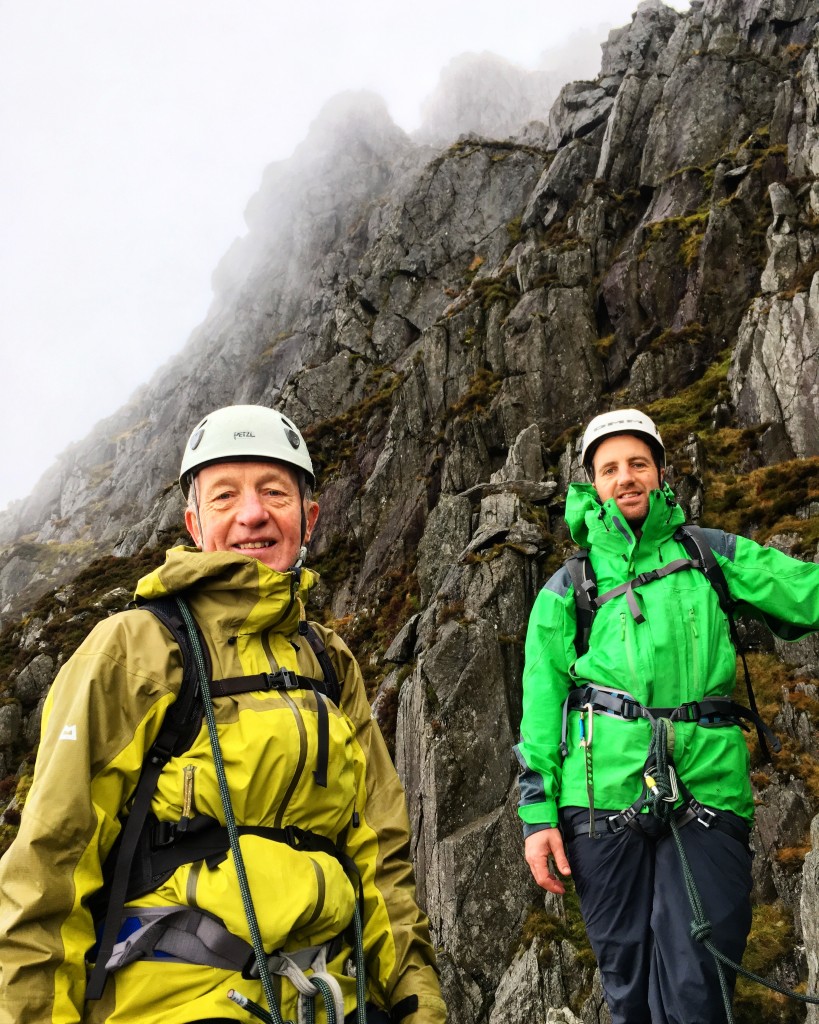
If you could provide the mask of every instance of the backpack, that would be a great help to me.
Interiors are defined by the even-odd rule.
[[[161,771],[171,757],[178,756],[190,747],[201,727],[203,711],[193,645],[175,598],[165,597],[139,603],[138,607],[149,610],[169,632],[182,652],[183,676],[177,700],[167,709],[157,737],[145,755],[128,816],[103,866],[103,885],[88,903],[95,921],[101,925],[100,939],[92,956],[96,961],[86,988],[86,999],[95,1000],[102,996],[108,973],[106,967],[116,940],[125,903],[154,890],[182,864],[198,860],[217,862],[225,857],[229,844],[225,828],[190,829],[183,818],[179,823],[160,822],[148,813]],[[322,696],[340,705],[340,686],[334,666],[318,634],[309,623],[301,619],[298,628],[318,659],[324,678],[320,680],[301,676],[282,668],[275,673],[210,680],[212,696],[233,695],[265,689],[311,689],[317,693],[319,736],[315,781],[326,788],[328,749],[327,709]],[[252,831],[299,848],[324,848],[330,841],[296,828],[277,829],[249,826],[238,831]],[[212,667],[201,632],[196,627],[208,677],[212,677]]]
[[[743,647],[737,632],[735,619],[736,603],[731,596],[725,576],[703,529],[693,524],[684,524],[675,531],[674,539],[681,543],[688,554],[688,558],[675,560],[654,570],[645,572],[601,595],[597,594],[597,583],[588,550],[582,548],[563,564],[570,578],[574,594],[577,624],[574,643],[578,658],[588,651],[590,635],[595,614],[601,605],[618,596],[625,594],[635,621],[639,623],[645,619],[633,596],[634,589],[678,571],[695,569],[702,572],[716,593],[720,607],[728,619],[731,640],[742,661],[750,711],[747,717],[755,723],[763,758],[769,759],[767,736],[775,752],[779,752],[781,745],[760,718]]]

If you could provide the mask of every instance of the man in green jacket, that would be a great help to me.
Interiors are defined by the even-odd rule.
[[[64,666],[47,698],[35,774],[17,838],[0,863],[0,1024],[119,1024],[153,1021],[169,1024],[224,1024],[231,1021],[301,1019],[310,999],[318,1021],[378,1024],[444,1024],[446,1018],[426,917],[416,904],[403,791],[368,703],[359,667],[344,643],[331,629],[306,620],[304,604],[317,576],[302,565],[318,513],[310,455],[296,426],[275,410],[257,406],[233,406],[213,412],[196,426],[185,449],[180,481],[189,501],[185,521],[196,547],[177,547],[137,587],[138,608],[112,616],[98,625]],[[202,635],[201,658],[213,697],[193,706],[192,726],[157,775],[134,863],[141,870],[118,905],[102,887],[115,842],[137,818],[135,793],[177,701],[185,707],[181,644],[145,602],[182,597]],[[109,953],[101,923],[107,905],[115,905]],[[106,974],[86,971],[96,959],[109,968]]]
[[[640,411],[625,409],[596,416],[584,434],[581,459],[592,483],[570,485],[565,515],[573,540],[587,551],[598,593],[586,643],[579,641],[575,585],[566,565],[544,585],[531,612],[526,641],[521,741],[515,750],[521,765],[519,814],[524,823],[525,855],[537,883],[552,894],[565,892],[559,875],[573,876],[614,1024],[710,1024],[725,1020],[718,970],[710,953],[690,937],[691,911],[676,849],[668,828],[644,806],[646,761],[656,719],[672,719],[674,766],[681,785],[673,813],[712,928],[711,942],[736,962],[742,955],[750,926],[751,855],[747,841],[754,817],[748,753],[738,718],[744,711],[731,703],[737,664],[729,623],[714,586],[691,558],[679,532],[685,518],[664,478],[665,450],[655,424]],[[762,618],[780,636],[791,641],[819,627],[819,568],[721,530],[702,531],[735,603]],[[730,990],[735,977],[726,970]]]

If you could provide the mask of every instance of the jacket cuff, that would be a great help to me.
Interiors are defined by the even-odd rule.
[[[557,823],[542,823],[532,824],[524,822],[523,827],[523,834],[524,840],[529,838],[532,835],[538,832],[546,829],[558,827]]]

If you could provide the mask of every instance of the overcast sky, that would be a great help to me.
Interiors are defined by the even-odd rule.
[[[27,494],[58,453],[125,402],[136,387],[182,346],[209,307],[211,272],[234,238],[246,232],[241,214],[268,163],[289,156],[326,100],[344,89],[372,89],[383,96],[395,121],[408,132],[419,126],[421,105],[434,89],[442,69],[459,53],[490,51],[529,69],[583,49],[578,33],[604,40],[609,28],[627,24],[638,0],[514,0],[505,9],[495,0],[415,0],[405,5],[376,0],[313,0],[302,5],[269,0],[0,0],[0,298],[3,368],[0,410],[0,507]],[[570,77],[593,76],[599,69],[599,58]]]

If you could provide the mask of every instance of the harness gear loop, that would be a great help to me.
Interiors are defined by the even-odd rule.
[[[320,994],[324,1000],[328,1024],[342,1024],[344,1017],[344,1003],[341,989],[336,979],[327,972],[326,954],[322,953],[315,962],[312,976],[308,977],[295,961],[284,954],[282,967],[279,973],[290,981],[299,993],[299,1010],[298,1014],[299,1024],[312,1024],[315,1020],[315,1001]]]
[[[588,703],[580,713],[580,745],[584,750],[587,795],[589,803],[589,837],[594,838],[600,838],[600,834],[596,829],[596,821],[594,811],[594,797],[592,749],[594,710],[592,704]],[[586,734],[586,713],[588,717],[588,730]]]

